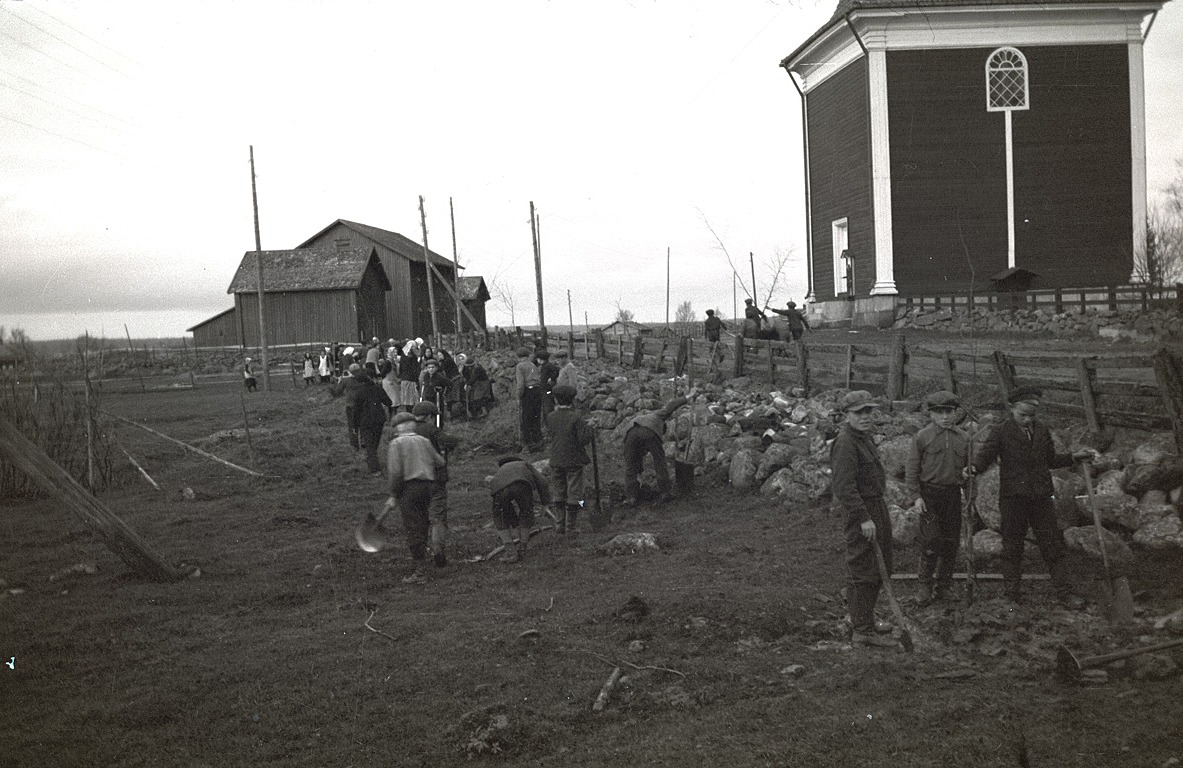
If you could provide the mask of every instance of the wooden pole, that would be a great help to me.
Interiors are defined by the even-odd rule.
[[[425,269],[431,317],[431,335],[433,340],[432,347],[438,346],[439,338],[439,333],[434,294],[433,279],[432,279],[435,269],[431,259],[428,243],[424,203],[424,197],[420,195],[419,200]]]
[[[453,252],[454,291],[455,315],[455,331],[457,335],[457,347],[461,346],[459,336],[462,331],[462,322],[461,303],[459,297],[460,296],[458,250],[455,226],[455,221],[453,199],[449,196],[449,204]]]
[[[584,343],[585,359],[589,360],[591,359],[590,344],[590,338],[591,334],[587,313],[585,310],[585,330]]]
[[[161,438],[178,445],[192,452],[249,475],[260,477],[267,477],[261,473],[245,468],[222,459],[181,441],[164,434],[137,422],[105,411],[100,411],[105,415],[127,424],[144,430]]]
[[[667,268],[665,318],[665,326],[667,330],[669,329],[670,317],[670,256],[671,250],[669,246],[667,246]]]
[[[1000,350],[995,350],[992,355],[992,361],[995,372],[999,382],[1001,393],[1001,398],[1004,403],[1008,400],[1009,396],[1015,385],[1013,371],[1004,352]]]
[[[808,363],[808,355],[807,348],[803,340],[799,339],[794,342],[796,349],[797,356],[798,372],[804,396],[808,396],[810,389],[810,379]]]
[[[124,324],[125,332],[128,342],[131,355],[132,364],[135,365],[136,362],[135,357],[135,349],[130,336],[130,333],[126,324]],[[146,392],[146,387],[141,373],[137,373],[137,377],[141,386],[141,391]]]
[[[263,376],[263,388],[265,392],[270,392],[269,355],[266,324],[265,320],[264,285],[264,269],[262,261],[262,254],[257,196],[255,166],[253,152],[253,144],[250,148],[251,182],[254,223],[256,266],[259,340],[261,361]]]
[[[544,315],[543,286],[541,259],[539,224],[533,201],[530,201],[530,208],[531,226],[535,267],[539,325],[545,337],[546,329]]]
[[[443,276],[434,265],[429,265],[431,273],[439,280],[441,284],[452,297],[460,306],[464,314],[469,320],[473,324],[474,328],[481,328],[480,324],[466,306],[461,303],[458,294],[455,293],[453,287],[445,280]]]
[[[732,317],[734,323],[738,317],[737,292],[737,275],[733,270],[733,313]]]
[[[1094,371],[1090,366],[1087,358],[1081,357],[1076,360],[1076,367],[1083,405],[1089,430],[1095,434],[1101,432],[1101,425],[1097,410],[1095,394],[1093,389]]]
[[[754,253],[750,251],[749,254],[749,258],[752,280],[753,281],[752,296],[753,305],[759,308],[759,301],[757,297],[757,290],[754,266]]]
[[[888,400],[897,400],[903,398],[905,391],[906,343],[905,334],[899,333],[895,338],[892,348],[886,394]]]
[[[176,581],[188,575],[169,564],[132,530],[93,496],[72,477],[4,417],[0,415],[0,455],[27,475],[33,483],[84,521],[86,525],[101,536],[107,546],[134,571],[152,580],[165,582]]]
[[[851,389],[853,368],[855,353],[854,346],[849,344],[846,347],[845,376],[845,389]]]
[[[1183,454],[1183,364],[1178,355],[1164,347],[1159,349],[1151,358],[1159,391],[1165,408],[1170,417],[1177,450]]]
[[[685,339],[686,357],[686,367],[688,388],[694,388],[694,362],[693,341],[692,337],[687,336]]]
[[[116,438],[112,434],[112,439],[116,445],[129,461],[153,488],[159,491],[163,489],[146,471]]]

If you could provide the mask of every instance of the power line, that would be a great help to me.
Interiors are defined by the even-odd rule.
[[[50,93],[53,95],[87,109],[108,117],[129,127],[133,127],[133,124],[115,115],[93,106],[79,101],[65,94],[47,87],[40,83],[12,72],[0,70],[0,74],[6,75],[27,83]]]
[[[6,10],[12,17],[17,19],[23,23],[34,28],[53,39],[62,43],[72,49],[121,76],[130,79],[128,75],[69,42],[57,36],[40,26],[16,14],[4,5],[0,4],[0,9]]]
[[[49,54],[10,34],[0,31],[0,36],[6,37],[20,45],[25,47],[34,52],[57,63],[74,72],[86,76],[95,81],[102,82],[97,76],[80,69],[54,56]]]
[[[63,26],[84,38],[104,49],[111,52],[128,62],[141,69],[145,69],[144,65],[113,48],[92,37],[34,5],[29,4],[27,7]]]
[[[124,159],[121,156],[104,149],[66,135],[52,131],[30,123],[5,115],[0,115],[0,119],[4,119],[50,135],[55,136],[105,154],[120,160]]]
[[[55,103],[33,93],[6,83],[0,82],[0,87],[9,89],[38,100],[57,108],[94,123],[109,130],[117,130],[112,126],[108,125],[94,118],[90,117],[70,108]]]

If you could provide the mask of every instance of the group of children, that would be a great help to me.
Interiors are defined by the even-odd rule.
[[[924,400],[930,422],[912,438],[904,475],[920,516],[919,604],[924,605],[949,597],[961,537],[963,501],[973,500],[968,481],[998,460],[1000,467],[999,505],[1003,543],[1002,566],[1005,595],[1016,604],[1021,600],[1021,562],[1026,534],[1030,527],[1060,597],[1070,599],[1072,589],[1063,568],[1065,548],[1055,520],[1050,471],[1095,457],[1097,452],[1087,447],[1071,453],[1057,453],[1049,429],[1034,419],[1043,393],[1035,387],[1019,387],[1008,395],[1010,417],[991,429],[977,446],[956,424],[961,403],[954,393],[940,390]],[[844,514],[847,570],[846,595],[854,644],[872,647],[895,647],[890,623],[875,620],[875,607],[882,584],[878,559],[882,559],[889,574],[892,568],[892,528],[884,498],[887,477],[871,435],[878,403],[866,390],[849,392],[840,403],[845,420],[831,449],[833,499]]]

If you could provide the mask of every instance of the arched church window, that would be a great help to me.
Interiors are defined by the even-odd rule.
[[[1025,57],[1018,49],[1011,47],[1002,47],[991,53],[986,62],[987,111],[1000,111],[1027,110],[1029,106],[1028,66]]]

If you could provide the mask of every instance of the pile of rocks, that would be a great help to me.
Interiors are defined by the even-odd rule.
[[[963,308],[909,308],[901,306],[896,311],[896,318],[892,327],[898,329],[923,329],[967,333],[971,328],[977,333],[1029,333],[1061,337],[1065,335],[1100,338],[1112,341],[1131,341],[1143,343],[1183,338],[1183,315],[1173,311],[1158,309],[1146,311],[1123,310],[1119,311],[1056,312],[1046,309],[1002,311],[975,308],[972,314]]]

